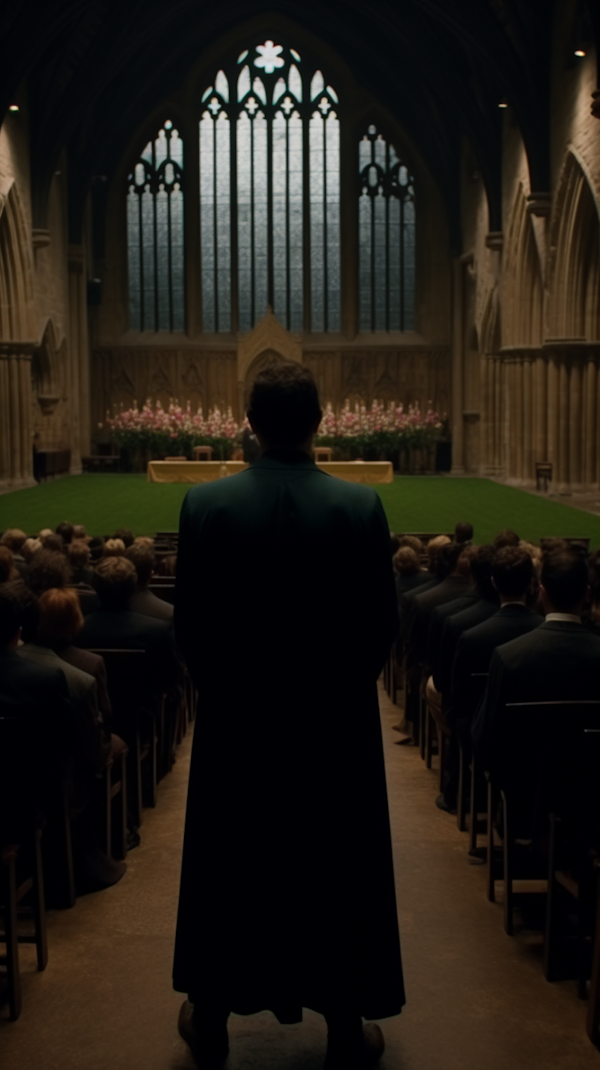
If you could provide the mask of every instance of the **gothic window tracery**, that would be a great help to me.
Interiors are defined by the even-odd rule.
[[[414,181],[392,145],[382,137],[373,124],[359,143],[359,279],[360,329],[366,331],[415,330],[415,204]]]
[[[127,210],[127,233],[130,329],[139,331],[148,330],[184,331],[184,249],[183,226],[183,143],[171,121],[167,120],[154,139],[147,144],[128,177]]]

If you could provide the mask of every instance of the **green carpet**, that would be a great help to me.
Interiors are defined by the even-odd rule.
[[[396,477],[394,484],[378,487],[392,531],[451,531],[458,520],[469,520],[474,524],[476,542],[488,542],[501,528],[512,527],[523,538],[535,541],[544,536],[590,536],[592,548],[600,545],[600,517],[558,502],[542,498],[483,479],[459,479],[440,477]],[[44,527],[55,528],[63,519],[84,524],[89,534],[107,535],[122,526],[130,527],[137,534],[153,534],[158,530],[176,530],[182,500],[188,488],[184,485],[148,484],[145,475],[115,474],[91,474],[63,478],[34,487],[0,496],[0,530],[16,526],[32,534]]]

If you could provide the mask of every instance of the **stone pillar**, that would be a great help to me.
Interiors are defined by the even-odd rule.
[[[597,368],[595,361],[592,357],[588,357],[585,368],[584,383],[585,401],[584,424],[584,448],[583,479],[586,486],[598,486],[598,474],[596,466],[596,449],[597,435],[596,414]]]
[[[570,442],[569,429],[569,379],[568,368],[564,354],[559,359],[559,378],[558,397],[559,423],[557,469],[557,478],[558,490],[564,493],[569,490],[569,474],[570,470],[569,459],[569,446]]]
[[[463,264],[461,260],[456,260],[454,264],[453,279],[452,311],[453,317],[452,350],[452,474],[464,475],[464,442],[463,419],[464,391],[463,314]]]
[[[543,356],[537,356],[533,370],[534,374],[534,432],[533,463],[548,461],[547,426],[548,400],[547,365]]]
[[[559,430],[559,380],[558,365],[556,357],[552,356],[548,358],[547,375],[547,460],[553,464],[553,481],[558,481]]]
[[[527,354],[524,359],[522,366],[523,398],[523,417],[522,430],[523,438],[522,461],[522,478],[526,481],[532,481],[534,472],[533,461],[533,417],[532,394],[532,362],[531,355]]]
[[[71,473],[76,474],[81,472],[81,456],[90,453],[91,444],[90,383],[90,364],[87,307],[87,281],[85,269],[85,251],[83,245],[70,245],[68,258],[69,284],[69,390],[71,405]]]
[[[33,484],[32,401],[31,370],[31,356],[34,348],[33,343],[8,342],[0,344],[0,486],[4,489],[19,489]]]
[[[582,430],[583,418],[581,389],[582,391],[582,364],[580,359],[574,358],[569,370],[569,481],[571,489],[581,489],[582,479]]]

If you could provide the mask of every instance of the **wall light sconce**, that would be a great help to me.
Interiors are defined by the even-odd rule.
[[[504,109],[508,108],[508,103],[506,99],[507,98],[501,98],[503,99],[499,102],[498,107]]]
[[[11,112],[19,112],[19,105],[15,104],[11,104],[8,110]]]

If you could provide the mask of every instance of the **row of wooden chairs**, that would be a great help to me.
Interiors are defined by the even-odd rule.
[[[544,974],[549,981],[559,979],[566,941],[571,938],[575,945],[575,971],[579,998],[588,998],[587,1033],[594,1044],[600,1047],[600,780],[600,701],[509,704],[506,712],[516,726],[528,719],[543,749],[544,761],[539,767],[550,770],[540,790],[547,791],[547,812],[542,811],[542,827],[547,819],[547,867],[540,870],[539,860],[520,849],[513,824],[514,799],[482,766],[466,742],[461,743],[456,826],[468,835],[468,854],[485,858],[487,898],[494,903],[499,881],[502,887],[504,929],[509,936],[514,932],[515,895],[527,892],[546,893],[546,916],[544,938]],[[435,724],[420,693],[417,720],[412,733],[427,767],[432,768],[432,755],[438,751],[441,791],[444,781],[445,737],[439,734],[433,744]],[[393,703],[397,701],[397,663],[394,649],[384,671],[384,684]],[[472,708],[476,708],[487,686],[488,673],[479,673],[471,676]],[[571,912],[576,918],[574,935],[570,938],[565,918]],[[523,853],[533,869],[519,864],[518,855]],[[497,813],[501,814],[500,835],[496,828]],[[477,843],[481,832],[485,837],[485,847]],[[567,755],[575,756],[569,765]]]

